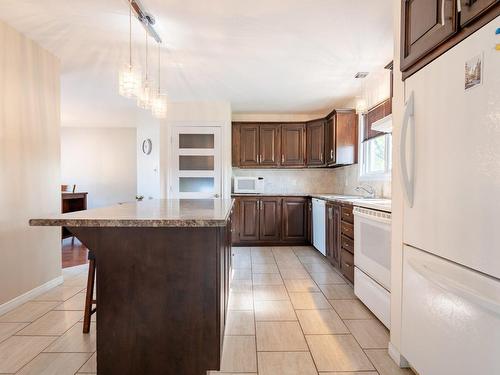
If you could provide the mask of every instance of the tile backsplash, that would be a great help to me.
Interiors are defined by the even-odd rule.
[[[233,176],[239,176],[264,177],[264,194],[302,194],[327,193],[353,195],[361,195],[353,189],[360,185],[358,173],[358,165],[349,166],[340,168],[296,169],[247,169],[233,168]],[[369,182],[376,190],[377,197],[385,197],[390,198],[391,194],[391,184],[389,180],[385,182]]]

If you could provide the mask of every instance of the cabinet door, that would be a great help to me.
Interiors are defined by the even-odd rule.
[[[239,205],[240,216],[239,225],[239,239],[241,242],[248,241],[255,241],[259,240],[259,198],[247,197],[249,198],[239,198]]]
[[[333,253],[332,258],[334,259],[334,263],[338,268],[340,265],[341,243],[341,206],[336,204],[333,207],[333,241],[332,245]]]
[[[239,208],[240,204],[240,200],[238,197],[235,201],[233,208],[233,211],[231,223],[231,242],[234,243],[239,243],[239,233],[240,229],[239,228],[240,212]]]
[[[353,111],[345,111],[336,113],[335,128],[335,165],[349,165],[357,163],[358,151],[357,144],[358,146],[358,127],[357,114]]]
[[[308,243],[312,243],[313,242],[312,235],[312,201],[311,199],[307,199],[307,221],[306,225],[307,225],[306,239]]]
[[[284,124],[281,131],[282,135],[282,146],[281,165],[288,167],[303,167],[305,164],[305,124]]]
[[[264,124],[260,126],[259,164],[262,166],[279,166],[280,162],[280,156],[281,152],[280,147],[281,142],[280,135],[280,126],[272,124]]]
[[[282,222],[283,226],[282,233],[282,240],[292,242],[305,242],[306,238],[307,202],[307,198],[293,197],[283,198],[283,218]]]
[[[324,153],[325,147],[325,124],[324,120],[318,120],[311,122],[307,123],[306,128],[306,162],[308,166],[323,166],[325,163]]]
[[[460,0],[461,4],[460,22],[461,26],[465,26],[480,16],[491,7],[497,3],[499,3],[499,0]]]
[[[333,208],[333,204],[327,202],[326,209],[326,256],[330,263],[335,266],[334,249],[334,229]]]
[[[336,156],[335,147],[336,141],[335,124],[336,116],[332,116],[326,120],[326,163],[328,165],[334,165],[336,161]]]
[[[232,166],[235,167],[239,167],[240,163],[240,124],[236,123],[232,123]]]
[[[401,70],[404,71],[451,36],[457,31],[457,22],[456,1],[444,0],[402,0],[401,33]]]
[[[259,126],[256,124],[245,124],[240,126],[240,158],[239,162],[240,166],[258,166],[259,144]]]
[[[259,206],[260,222],[260,241],[280,241],[281,223],[281,198],[270,197],[260,198]]]

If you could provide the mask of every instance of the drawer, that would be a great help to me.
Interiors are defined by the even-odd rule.
[[[344,221],[342,221],[341,224],[341,233],[346,236],[352,239],[354,239],[354,228],[353,224],[348,223]]]
[[[354,283],[354,258],[352,254],[345,250],[342,250],[341,261],[341,271],[344,276],[345,277],[352,283]]]
[[[343,235],[342,234],[341,243],[342,248],[348,251],[353,254],[354,252],[354,241],[351,239]]]
[[[354,218],[353,211],[352,207],[342,207],[341,212],[341,216],[342,220],[352,224],[353,222],[354,224]]]

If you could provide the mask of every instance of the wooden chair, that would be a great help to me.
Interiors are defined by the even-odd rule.
[[[96,263],[95,254],[89,249],[88,255],[89,263],[89,267],[87,284],[84,313],[83,333],[90,333],[91,315],[95,313],[97,308],[97,300],[93,298],[94,292],[95,279],[96,271]],[[96,307],[93,307],[94,304]]]

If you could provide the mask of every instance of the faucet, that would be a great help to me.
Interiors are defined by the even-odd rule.
[[[366,198],[375,198],[375,189],[373,186],[366,184],[365,185],[365,186],[360,185],[354,189],[358,192],[364,192],[363,197]]]

